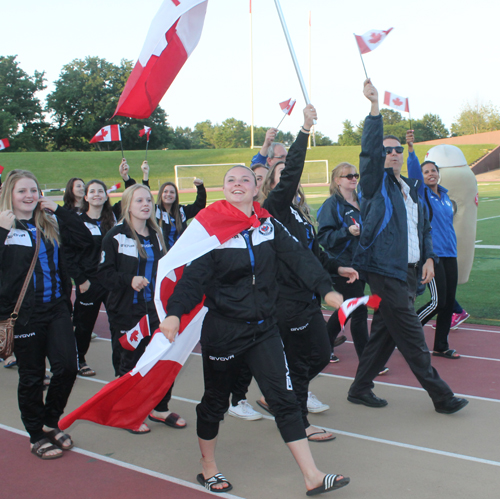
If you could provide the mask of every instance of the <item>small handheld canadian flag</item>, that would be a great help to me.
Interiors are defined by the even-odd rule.
[[[341,327],[344,328],[347,319],[352,312],[360,306],[365,305],[377,310],[381,301],[380,297],[376,295],[372,295],[370,296],[366,296],[345,300],[341,306],[338,311],[338,317]]]
[[[6,138],[0,140],[0,150],[2,150],[10,146],[10,143],[8,139]]]
[[[279,104],[283,112],[288,115],[291,115],[291,113],[296,103],[296,100],[294,99],[292,100],[291,98],[287,100],[282,102]]]
[[[150,136],[151,132],[151,127],[145,126],[144,127],[144,128],[139,131],[139,136],[142,137],[145,135],[147,135],[147,140],[149,141]]]
[[[121,134],[119,125],[109,125],[100,129],[90,141],[90,143],[104,142],[121,141]]]
[[[409,113],[409,99],[397,95],[391,92],[385,91],[384,98],[384,105],[391,107],[400,111],[407,112]]]
[[[135,327],[128,331],[122,331],[122,334],[119,340],[120,343],[123,348],[130,351],[134,351],[137,347],[143,338],[150,336],[149,318],[146,314],[138,323]]]
[[[108,194],[115,191],[119,189],[121,185],[121,183],[119,183],[112,185],[107,191],[106,190],[107,194]]]
[[[356,40],[361,54],[365,54],[371,52],[380,45],[393,28],[386,30],[372,30],[362,35],[355,35]]]

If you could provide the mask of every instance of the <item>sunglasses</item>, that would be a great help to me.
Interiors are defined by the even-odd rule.
[[[401,154],[404,152],[404,147],[402,146],[397,146],[395,147],[385,147],[385,151],[387,155],[391,154],[393,151],[394,149],[396,153]]]
[[[348,174],[344,176],[340,176],[340,178],[347,178],[349,180],[355,179],[359,179],[359,174],[357,173],[353,174]]]

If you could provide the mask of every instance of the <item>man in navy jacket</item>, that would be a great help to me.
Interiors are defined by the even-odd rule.
[[[373,393],[373,380],[384,367],[396,346],[405,358],[417,379],[430,396],[437,412],[448,414],[456,412],[469,404],[467,400],[456,397],[431,364],[431,357],[425,341],[422,326],[413,308],[419,276],[423,285],[434,277],[434,261],[437,257],[433,252],[429,221],[419,200],[417,191],[420,180],[403,178],[400,174],[403,161],[403,148],[399,140],[393,136],[383,137],[383,121],[379,112],[378,93],[368,78],[364,84],[364,94],[371,103],[371,111],[364,124],[360,162],[360,186],[362,194],[361,213],[363,228],[352,266],[364,273],[373,294],[379,295],[382,300],[378,311],[374,314],[370,338],[363,352],[354,381],[349,390],[348,400],[354,403],[374,407],[383,407],[388,403]]]

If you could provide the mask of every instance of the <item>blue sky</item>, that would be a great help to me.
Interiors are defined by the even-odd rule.
[[[309,49],[308,16],[312,14],[311,100],[318,110],[318,130],[336,140],[346,118],[357,124],[370,110],[361,92],[364,75],[353,33],[362,34],[372,29],[395,29],[375,51],[364,56],[368,73],[381,94],[385,89],[409,98],[412,117],[418,118],[427,113],[439,114],[449,128],[464,102],[500,104],[498,93],[498,26],[500,3],[483,0],[470,1],[426,0],[411,3],[398,1],[280,0],[305,81],[309,83]],[[151,22],[162,0],[88,0],[84,2],[24,0],[3,5],[1,12],[0,46],[2,55],[17,54],[22,68],[31,75],[35,69],[46,72],[49,92],[63,65],[77,58],[98,56],[117,64],[123,58],[137,60]],[[249,0],[209,0],[204,30],[198,46],[161,102],[172,126],[192,126],[209,118],[214,124],[232,116],[251,124],[250,87],[250,27]],[[254,108],[255,125],[276,126],[282,116],[278,103],[291,97],[298,100],[291,116],[284,119],[281,129],[296,133],[302,122],[303,98],[273,0],[253,0]]]

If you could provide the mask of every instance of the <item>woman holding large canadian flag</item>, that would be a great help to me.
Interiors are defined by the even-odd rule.
[[[159,328],[170,342],[175,342],[179,328],[182,332],[181,318],[197,307],[205,295],[204,305],[208,308],[201,330],[201,340],[205,386],[204,396],[197,408],[197,432],[201,454],[202,473],[197,476],[198,482],[213,492],[226,492],[232,489],[230,482],[219,472],[215,460],[215,450],[220,421],[228,409],[231,390],[243,361],[248,365],[276,418],[276,422],[283,439],[289,448],[303,473],[308,495],[315,495],[342,487],[349,483],[349,478],[340,475],[326,474],[318,469],[311,454],[300,409],[290,381],[286,359],[275,317],[276,313],[278,260],[284,261],[291,271],[296,273],[311,290],[318,290],[330,306],[337,308],[342,304],[342,296],[332,290],[330,279],[312,253],[289,234],[287,230],[253,199],[258,190],[254,173],[246,167],[235,166],[226,173],[223,190],[227,200],[217,202],[202,210],[163,261],[170,261],[186,247],[186,251],[195,232],[199,232],[198,241],[205,240],[208,249],[186,266],[171,295],[163,305],[166,315]],[[171,280],[169,272],[163,282]],[[177,341],[183,341],[183,332]]]

